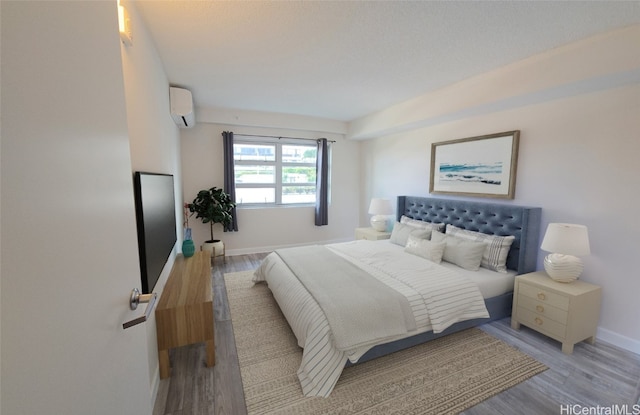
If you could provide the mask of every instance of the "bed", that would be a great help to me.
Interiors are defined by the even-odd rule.
[[[476,274],[466,269],[459,273],[457,266],[444,262],[440,265],[406,252],[406,248],[398,245],[395,230],[391,241],[360,241],[324,246],[289,248],[269,254],[255,272],[254,282],[266,281],[303,350],[303,357],[298,374],[303,393],[307,396],[329,396],[344,367],[369,360],[458,331],[509,316],[511,312],[513,281],[515,275],[534,271],[536,266],[541,209],[534,207],[410,196],[399,196],[396,220],[415,225],[441,224],[451,235],[474,232],[478,235],[493,235],[493,239],[509,239],[508,253],[501,261],[506,268],[499,273],[491,271],[501,281],[492,287],[480,287],[472,281]],[[348,319],[333,312],[333,303],[342,297],[348,298]],[[429,236],[440,241],[443,236],[430,231]],[[453,315],[443,315],[440,310],[453,309]],[[377,327],[369,326],[366,317],[375,321]],[[427,286],[427,280],[437,288]],[[374,302],[365,307],[364,301]]]

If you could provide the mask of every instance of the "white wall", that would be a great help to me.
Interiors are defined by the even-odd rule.
[[[2,351],[1,347],[2,341],[2,334],[1,317],[0,320],[0,372],[1,374],[2,361],[1,357],[2,355]],[[1,296],[2,278],[2,269],[0,266],[0,311],[2,308]],[[1,128],[2,112],[2,107],[0,104],[0,143],[2,142]],[[1,237],[0,240],[0,263],[2,263],[2,248]],[[1,21],[1,12],[2,8],[0,6],[0,39],[1,39],[2,28]],[[0,378],[0,399],[2,395],[2,388],[1,375]],[[1,172],[1,146],[0,144],[0,170]],[[2,186],[0,180],[0,196],[2,193]],[[0,236],[2,233],[2,226],[0,220]],[[2,414],[2,406],[0,402],[0,415]],[[0,218],[2,217],[1,208],[1,202],[0,205]],[[1,55],[1,46],[2,42],[0,41],[0,57]],[[0,88],[0,98],[2,95],[0,86]],[[1,78],[1,70],[0,68],[0,80]]]
[[[257,252],[267,252],[280,247],[317,243],[333,242],[353,239],[354,229],[359,222],[357,206],[359,199],[359,143],[345,140],[342,134],[328,131],[341,131],[336,122],[304,119],[317,131],[308,131],[291,128],[300,126],[300,117],[277,114],[235,111],[236,115],[228,118],[236,121],[235,125],[202,122],[208,119],[207,114],[197,114],[197,125],[192,129],[182,129],[181,134],[181,143],[184,201],[191,202],[199,190],[223,186],[222,131],[232,131],[237,134],[261,134],[307,138],[325,137],[336,142],[332,146],[331,177],[331,202],[329,210],[329,225],[318,227],[314,225],[314,207],[295,207],[260,209],[238,208],[238,232],[224,234],[220,224],[214,228],[214,237],[223,239],[228,255]],[[209,225],[204,225],[193,216],[190,221],[196,246],[209,238]],[[271,127],[263,127],[266,119]]]
[[[132,171],[141,171],[174,175],[174,190],[176,197],[176,220],[178,232],[177,247],[181,246],[182,236],[182,207],[181,203],[182,185],[182,175],[180,161],[179,130],[170,115],[169,90],[169,83],[161,61],[153,42],[136,9],[134,4],[122,2],[128,9],[133,31],[133,44],[129,46],[121,45],[121,50],[124,78],[128,128],[130,143]],[[145,323],[147,334],[149,377],[152,395],[150,399],[154,403],[159,383],[159,371],[155,314]],[[161,294],[175,260],[176,248],[170,256],[154,289],[155,293]]]
[[[504,202],[542,207],[543,234],[548,222],[565,222],[585,224],[589,229],[592,254],[584,258],[585,270],[581,279],[603,286],[603,301],[598,336],[640,354],[640,303],[637,298],[640,287],[635,257],[638,253],[636,241],[640,226],[633,207],[640,204],[638,189],[640,142],[640,56],[637,51],[640,27],[636,26],[573,44],[435,92],[353,122],[351,131],[354,136],[377,136],[381,138],[363,142],[362,153],[363,191],[361,197],[361,219],[370,196],[428,195],[431,143],[510,130],[521,130],[515,201]],[[540,251],[537,268],[542,270],[542,259],[546,253]],[[437,106],[441,101],[445,110]]]

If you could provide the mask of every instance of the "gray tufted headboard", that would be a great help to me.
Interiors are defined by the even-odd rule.
[[[539,246],[538,242],[540,229],[541,208],[519,206],[513,205],[410,196],[399,196],[396,214],[398,222],[402,215],[415,219],[428,222],[449,224],[467,230],[503,236],[513,235],[515,238],[507,258],[507,268],[514,270],[521,274],[535,271]]]

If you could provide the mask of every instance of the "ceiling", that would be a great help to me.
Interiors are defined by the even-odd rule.
[[[191,90],[196,107],[240,109],[305,115],[344,121],[349,121],[406,100],[556,47],[609,30],[640,23],[640,1],[305,1],[136,1],[135,5],[153,38],[171,84]]]

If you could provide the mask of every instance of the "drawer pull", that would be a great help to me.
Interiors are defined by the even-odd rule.
[[[537,311],[541,313],[544,312],[544,307],[541,305],[537,305],[536,308]]]
[[[546,300],[546,296],[543,292],[539,292],[537,295],[538,299],[542,300]]]
[[[538,317],[536,317],[535,320],[534,320],[537,325],[541,326],[543,324],[543,320]]]

